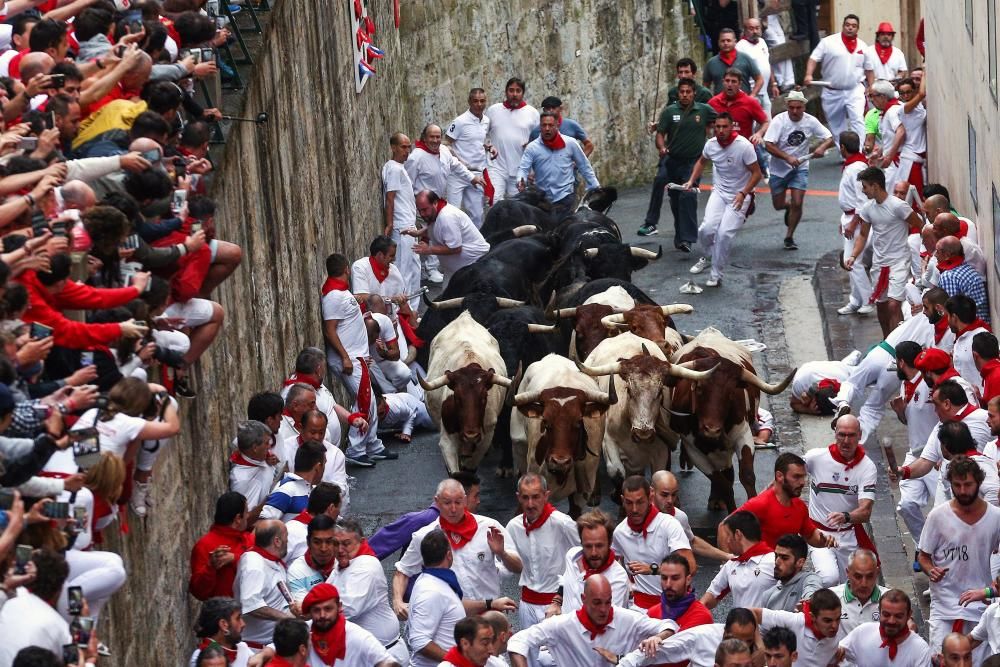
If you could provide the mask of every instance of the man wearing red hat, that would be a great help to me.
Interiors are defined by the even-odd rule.
[[[966,392],[968,402],[977,403],[976,391],[970,383],[960,376],[956,369],[952,365],[952,359],[950,354],[938,348],[928,348],[921,352],[914,361],[914,366],[923,374],[925,382],[933,389],[946,380],[953,380],[963,388]]]
[[[867,82],[869,86],[877,79],[883,79],[892,81],[904,78],[907,72],[907,64],[903,52],[893,45],[895,30],[890,22],[882,22],[877,26],[875,43],[864,49],[864,65]]]
[[[854,368],[843,361],[820,361],[805,362],[796,371],[791,385],[790,406],[796,413],[819,415],[832,415],[836,407],[832,400],[838,393],[842,384],[849,378]]]

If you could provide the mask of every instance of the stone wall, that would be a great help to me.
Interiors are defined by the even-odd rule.
[[[102,665],[185,665],[194,644],[191,626],[199,607],[186,592],[190,548],[210,523],[215,498],[226,488],[227,444],[251,394],[279,384],[302,345],[322,343],[318,288],[325,274],[322,260],[334,250],[358,258],[381,225],[380,166],[388,157],[387,135],[400,128],[415,135],[432,118],[444,123],[464,109],[467,89],[482,84],[496,101],[504,81],[514,72],[528,79],[529,99],[537,104],[545,94],[561,95],[569,112],[591,131],[596,146],[595,163],[604,182],[618,185],[651,175],[656,156],[642,128],[653,104],[657,49],[664,34],[661,106],[673,74],[672,62],[683,54],[699,50],[683,0],[567,0],[539,3],[522,0],[488,3],[466,0],[404,2],[401,31],[392,26],[392,0],[367,0],[378,29],[376,43],[388,53],[361,95],[355,94],[348,0],[310,2],[277,0],[263,48],[247,88],[244,116],[268,113],[268,125],[240,124],[229,136],[217,185],[220,236],[243,246],[244,265],[218,292],[227,314],[224,330],[195,373],[199,398],[183,404],[184,433],[162,457],[155,475],[155,511],[143,522],[132,517],[128,536],[111,536],[109,546],[124,555],[129,573],[128,585],[113,600],[102,629],[115,654]]]

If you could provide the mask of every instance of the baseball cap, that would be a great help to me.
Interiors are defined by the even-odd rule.
[[[801,91],[797,90],[793,90],[788,92],[786,96],[786,103],[793,101],[805,103],[807,102],[805,95]]]

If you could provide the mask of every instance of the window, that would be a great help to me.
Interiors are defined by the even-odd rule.
[[[973,6],[973,0],[965,0],[965,23],[968,34],[969,34],[970,42],[974,40]]]
[[[988,68],[990,88],[992,93],[995,105],[997,102],[997,56],[996,52],[997,46],[997,31],[996,0],[987,0],[988,56]]]
[[[994,247],[995,251],[994,255],[994,259],[997,275],[1000,275],[1000,197],[994,184],[992,191],[993,225]]]
[[[976,211],[978,213],[978,206],[977,183],[978,179],[977,156],[977,137],[975,127],[972,125],[971,116],[968,120],[968,148],[969,170],[969,181],[970,193],[973,204]]]

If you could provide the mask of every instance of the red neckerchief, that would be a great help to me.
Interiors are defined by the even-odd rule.
[[[879,633],[882,640],[880,648],[884,648],[888,647],[888,654],[890,661],[894,660],[897,654],[899,645],[903,643],[908,637],[910,633],[909,628],[905,626],[902,632],[896,638],[890,638],[885,635],[883,628],[880,623],[879,628]]]
[[[526,516],[522,515],[522,520],[525,531],[528,536],[531,532],[542,527],[550,516],[556,509],[551,503],[546,503],[538,518],[533,522],[529,524],[527,520]]]
[[[876,40],[874,47],[879,59],[883,65],[886,65],[892,54],[893,48],[891,44],[887,47],[884,47]]]
[[[593,622],[587,614],[585,608],[577,609],[576,614],[577,618],[586,630],[589,631],[591,641],[593,641],[599,636],[604,633],[607,627],[613,620],[613,606],[609,611],[608,619],[605,623],[599,625]]]
[[[447,662],[456,667],[476,667],[476,664],[460,653],[460,652],[457,646],[449,649],[443,657],[443,662]]]
[[[729,67],[732,67],[736,60],[738,53],[737,49],[734,49],[728,53],[729,54],[720,51],[718,55],[720,60]]]
[[[322,384],[318,377],[312,374],[302,373],[293,373],[284,381],[283,386],[287,387],[299,383],[307,384],[318,390]]]
[[[311,553],[307,550],[305,554],[305,561],[308,566],[322,574],[325,580],[329,578],[337,563],[336,558],[331,558],[329,563],[325,566],[317,565],[313,559]]]
[[[377,558],[378,557],[376,553],[370,546],[367,539],[362,539],[358,551],[353,558],[364,555],[372,556]]]
[[[292,663],[287,659],[277,655],[275,655],[269,660],[268,664],[272,667],[292,667]]]
[[[965,238],[968,233],[968,224],[965,220],[960,220],[960,228],[958,233],[953,235],[960,239]]]
[[[509,101],[505,100],[503,103],[504,107],[511,111],[517,110],[526,106],[526,102],[522,99],[517,105],[512,105]]]
[[[955,256],[957,257],[952,257],[945,260],[938,259],[937,266],[939,272],[942,272],[956,268],[964,262],[964,256]]]
[[[584,580],[595,574],[602,574],[609,568],[612,566],[616,559],[616,554],[613,548],[609,550],[609,554],[607,560],[595,569],[591,569],[587,564],[585,558],[582,562],[584,567]]]
[[[645,516],[639,524],[634,524],[631,519],[627,519],[627,524],[630,530],[636,533],[642,532],[644,540],[647,536],[648,532],[648,528],[659,512],[655,506],[651,503]]]
[[[857,37],[849,38],[841,31],[841,36],[844,46],[848,49],[849,54],[854,54],[857,48]]]
[[[979,408],[976,404],[968,403],[960,412],[949,419],[948,421],[958,422],[962,421],[973,412]]]
[[[904,404],[909,404],[913,397],[922,380],[922,374],[918,373],[913,381],[905,380],[904,383]]]
[[[313,518],[313,516],[308,510],[304,510],[290,520],[294,521],[298,521],[306,525],[310,523]]]
[[[867,159],[861,152],[848,155],[842,167],[842,172],[849,165],[855,163],[863,163],[867,164]]]
[[[943,338],[949,331],[948,322],[947,318],[942,316],[934,325],[934,333],[935,343],[940,343]]]
[[[231,455],[230,460],[233,464],[254,467],[260,467],[259,464],[253,462],[247,459],[243,456],[241,452],[237,451]]]
[[[561,149],[566,147],[566,144],[561,134],[557,132],[552,140],[547,140],[541,137],[540,137],[543,144],[548,148],[553,151]]]
[[[829,452],[834,460],[839,463],[845,465],[845,470],[849,470],[859,464],[865,456],[865,450],[860,444],[857,448],[854,458],[849,460],[843,458],[835,444],[831,444],[829,447]]]
[[[720,146],[725,149],[734,142],[739,135],[738,131],[732,130],[728,138],[722,139],[717,137],[717,140]]]
[[[439,214],[448,203],[445,199],[439,198],[436,204],[436,212]]]
[[[248,552],[256,553],[266,560],[279,563],[284,567],[287,567],[282,559],[254,545],[248,549]]]
[[[881,112],[883,118],[887,112],[894,106],[899,105],[899,101],[895,98],[890,98],[885,107]]]
[[[200,652],[209,646],[214,645],[218,647],[223,651],[228,664],[231,664],[236,661],[238,650],[234,648],[232,649],[226,647],[211,638],[206,637],[202,639],[201,643],[197,647]]]
[[[981,377],[985,380],[995,371],[1000,368],[1000,359],[992,359],[983,363],[980,372]]]
[[[346,655],[346,619],[342,612],[333,626],[325,632],[320,632],[313,627],[311,631],[312,648],[324,664],[332,666],[336,660],[343,660]]]
[[[336,290],[345,291],[349,291],[350,287],[346,281],[334,278],[327,278],[323,284],[321,289],[323,297],[330,292]]]
[[[966,326],[956,333],[956,340],[966,333],[974,330],[978,328],[982,328],[987,331],[991,331],[990,325],[978,318]]]
[[[414,144],[416,148],[423,150],[428,153],[434,155],[439,155],[440,149],[436,150],[432,150],[422,141],[418,139]]]
[[[457,523],[448,522],[442,515],[439,519],[440,526],[445,533],[454,549],[462,548],[471,541],[478,529],[478,524],[474,516],[466,510],[462,519]]]
[[[947,380],[960,377],[959,373],[953,367],[949,367],[944,373],[942,373],[938,380],[935,384],[935,387]]]
[[[746,562],[753,557],[766,554],[773,551],[764,541],[757,541],[741,554],[733,559],[731,560],[738,562]]]
[[[802,604],[802,612],[804,616],[805,628],[811,632],[817,640],[827,639],[827,637],[819,632],[814,626],[809,601],[804,601]]]
[[[376,261],[374,257],[369,256],[369,262],[375,277],[379,283],[383,283],[388,277],[390,272],[389,267],[384,268]]]

